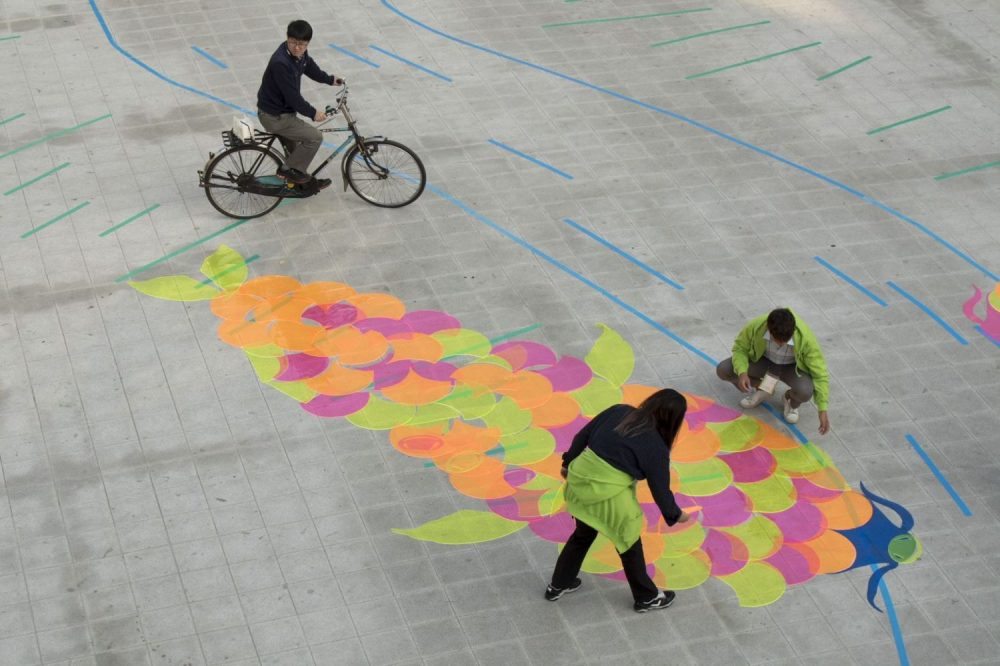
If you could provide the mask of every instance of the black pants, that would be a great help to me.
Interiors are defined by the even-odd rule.
[[[558,557],[551,581],[552,587],[567,588],[578,574],[588,551],[598,534],[596,530],[578,519],[576,519],[576,528]],[[626,552],[619,553],[625,574],[635,601],[648,602],[658,595],[659,591],[647,573],[641,539],[635,542]]]

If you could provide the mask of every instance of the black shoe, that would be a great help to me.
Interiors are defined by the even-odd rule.
[[[314,186],[317,192],[322,190],[326,188],[332,184],[331,179],[315,179]]]
[[[580,588],[582,584],[581,578],[575,578],[569,586],[565,588],[557,588],[551,585],[548,585],[545,592],[545,599],[549,601],[557,601],[563,594],[573,592]]]
[[[650,610],[664,609],[670,606],[674,600],[675,596],[675,592],[668,590],[662,590],[658,596],[649,601],[645,602],[635,601],[634,606],[635,612],[644,613]]]
[[[313,178],[308,174],[304,173],[294,168],[282,165],[277,168],[277,175],[280,177],[285,179],[290,182],[297,184],[302,184],[307,183]]]

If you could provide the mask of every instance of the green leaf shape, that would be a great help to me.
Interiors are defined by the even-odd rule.
[[[279,346],[272,344],[268,344],[259,347],[245,348],[244,352],[247,356],[260,357],[273,357],[275,358],[284,356],[290,352]]]
[[[270,382],[281,371],[281,364],[278,358],[262,356],[255,356],[247,355],[249,360],[259,379],[263,382]]]
[[[384,400],[373,395],[364,408],[346,417],[348,421],[359,427],[371,430],[387,430],[408,423],[417,412],[414,407]]]
[[[755,515],[745,522],[736,526],[716,529],[734,536],[744,543],[749,551],[749,560],[761,560],[771,556],[779,550],[783,544],[783,534],[778,526],[765,516]]]
[[[432,403],[430,404],[417,406],[416,413],[406,424],[412,426],[421,426],[442,423],[448,423],[459,416],[459,412],[455,409],[447,405],[438,403]]]
[[[740,416],[732,421],[721,423],[709,423],[705,426],[718,435],[720,443],[720,450],[727,453],[743,451],[751,449],[758,445],[763,438],[763,432],[759,422],[748,416]]]
[[[731,587],[737,595],[741,607],[756,607],[765,606],[775,602],[785,593],[786,583],[781,573],[771,565],[763,562],[751,562],[741,570],[732,574],[717,578]]]
[[[201,266],[200,272],[225,291],[230,291],[236,289],[246,281],[248,274],[247,264],[243,257],[235,250],[223,244],[211,255],[205,259]]]
[[[689,554],[700,548],[706,537],[706,531],[700,523],[696,523],[680,532],[667,534],[665,541],[665,548],[660,558],[678,558]]]
[[[628,380],[634,369],[635,361],[633,349],[617,332],[604,324],[597,324],[603,330],[600,336],[584,360],[594,373],[605,379],[613,386],[620,387]]]
[[[709,496],[718,494],[732,483],[733,479],[732,469],[724,462],[716,457],[695,463],[670,462],[678,474],[680,483],[677,492],[691,496]]]
[[[774,513],[786,510],[795,504],[798,495],[789,477],[773,474],[760,482],[750,483],[736,483],[735,485],[746,494],[751,503],[750,510],[759,513]]]
[[[589,417],[595,416],[602,411],[620,402],[622,397],[622,390],[601,377],[595,376],[583,387],[569,394],[580,406],[582,415]]]
[[[178,276],[167,276],[141,281],[128,281],[129,286],[143,294],[164,300],[186,302],[210,300],[219,294],[217,290],[190,277],[177,275]]]
[[[798,476],[818,471],[825,468],[834,466],[832,459],[823,451],[809,442],[801,446],[790,449],[777,449],[770,451],[777,462],[776,473],[783,473]]]
[[[522,529],[529,523],[521,521],[513,521],[488,511],[477,511],[463,509],[444,517],[432,520],[412,529],[393,528],[392,532],[410,537],[414,539],[449,545],[475,544],[500,539]]]
[[[433,333],[431,337],[441,343],[444,349],[442,359],[457,356],[471,356],[479,358],[488,355],[492,348],[492,344],[486,336],[476,331],[467,329],[450,329]]]
[[[267,381],[266,384],[279,391],[291,397],[301,403],[308,402],[319,394],[301,381],[287,382],[279,381]]]
[[[554,436],[547,430],[539,428],[532,428],[525,431],[501,437],[500,441],[504,448],[503,461],[509,465],[525,465],[535,463],[543,460],[554,452],[556,444]]]
[[[482,420],[487,426],[500,429],[502,436],[522,432],[531,425],[532,415],[530,411],[521,409],[513,399],[505,396],[498,401],[494,409],[482,416]]]
[[[661,557],[656,562],[656,566],[664,575],[666,587],[677,590],[692,589],[702,584],[709,578],[711,571],[710,565],[703,559],[704,555],[699,556],[692,552],[678,557]],[[667,543],[671,537],[667,536]]]

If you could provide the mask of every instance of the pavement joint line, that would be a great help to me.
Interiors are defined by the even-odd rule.
[[[706,7],[704,8],[696,8],[639,15],[592,19],[586,19],[573,21],[544,24],[541,27],[545,29],[560,27],[601,23],[618,22],[632,20],[638,20],[659,17],[680,15],[699,12],[712,11],[712,8]]]
[[[814,256],[815,260],[872,300],[883,307],[888,307],[888,303],[861,284],[856,280],[834,266],[824,259],[818,256]]]
[[[905,124],[931,116],[948,110],[952,108],[951,104],[908,118],[880,127],[868,131],[867,135],[873,135],[899,126]]]
[[[1,126],[18,119],[25,116],[26,114],[22,112],[2,120],[0,120],[0,126]]]
[[[345,55],[375,68],[380,68],[380,64],[363,57],[333,43],[329,43],[327,46]]]
[[[677,290],[681,291],[685,288],[680,284],[659,272],[633,255],[626,252],[614,244],[569,218],[563,218],[563,221],[621,256],[653,276]]]
[[[89,200],[83,202],[64,212],[37,227],[33,228],[21,235],[21,239],[25,239],[35,234],[53,224],[63,219],[72,215],[83,208],[89,205],[90,201]]]
[[[692,34],[668,40],[652,43],[650,47],[654,48],[681,42],[696,38],[718,34],[746,28],[769,24],[771,20],[762,20],[762,21],[732,26],[728,27],[699,33]]]
[[[228,65],[223,62],[203,49],[192,44],[191,48],[194,52],[200,55],[211,62],[215,65],[223,69],[228,69]]]
[[[935,180],[943,180],[969,173],[986,169],[1000,166],[1000,160],[995,161],[983,164],[952,172],[947,172],[934,177]]]
[[[923,303],[897,285],[893,280],[886,283],[894,290],[920,309],[937,323],[962,345],[968,345],[968,341],[952,327],[940,316]]]
[[[825,80],[863,63],[871,59],[873,57],[869,55],[861,58],[837,69],[817,77],[817,81]]]
[[[430,69],[396,54],[381,48],[373,44],[369,44],[369,48],[426,73],[450,83],[453,82],[451,78],[445,75]]]
[[[158,208],[161,204],[157,203],[137,213],[120,223],[98,234],[100,237],[104,237],[132,222],[150,213]]]
[[[109,113],[71,127],[51,133],[0,155],[0,160],[5,158],[51,140],[65,135],[82,128],[100,121],[111,117],[112,114]]]
[[[65,168],[70,166],[70,162],[65,162],[51,169],[38,176],[15,187],[3,193],[5,197],[14,193],[24,189]]]
[[[204,287],[209,285],[221,277],[231,272],[247,266],[254,261],[260,258],[260,255],[255,254],[244,261],[229,267],[222,271],[200,282],[198,287]]]
[[[939,467],[938,467],[912,434],[906,434],[905,438],[952,498],[962,512],[966,517],[970,517],[974,514],[952,485],[944,476]]]
[[[252,218],[243,218],[209,235],[199,239],[165,255],[162,257],[137,268],[122,275],[115,279],[116,284],[124,281],[197,246],[247,222]]]
[[[759,62],[783,55],[821,45],[822,41],[816,41],[810,43],[751,59],[691,75],[685,77],[686,80],[696,79],[743,66]]]
[[[573,180],[573,176],[541,160],[494,139],[490,138],[487,142],[504,150],[555,173],[568,180]]]

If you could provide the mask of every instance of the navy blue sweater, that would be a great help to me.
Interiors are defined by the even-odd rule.
[[[305,100],[300,92],[301,78],[303,74],[315,81],[329,85],[333,84],[334,77],[320,69],[306,51],[300,59],[294,59],[283,41],[271,57],[263,75],[257,98],[258,110],[274,115],[296,112],[312,120],[316,115],[316,109]]]
[[[627,405],[620,404],[611,407],[597,415],[577,433],[568,451],[563,454],[563,467],[567,466],[589,446],[605,462],[639,480],[645,479],[667,525],[674,525],[682,514],[676,502],[670,487],[669,464],[669,448],[657,431],[646,431],[624,437],[613,430],[634,408]]]

